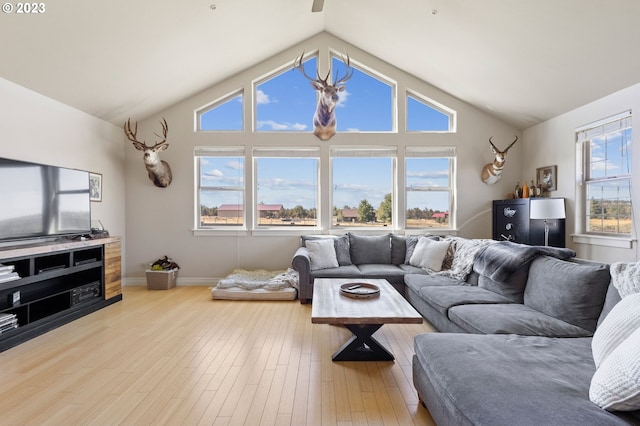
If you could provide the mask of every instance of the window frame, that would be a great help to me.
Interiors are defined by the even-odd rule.
[[[194,147],[194,187],[195,191],[194,198],[194,232],[207,233],[213,231],[232,231],[234,232],[247,230],[246,177],[247,168],[246,161],[246,148],[242,146],[237,146],[215,147],[208,146],[204,147]],[[243,203],[242,224],[236,225],[219,225],[203,226],[201,218],[202,194],[202,189],[213,191],[241,191]],[[243,158],[243,168],[242,172],[243,180],[241,186],[219,186],[203,187],[202,182],[202,168],[201,159],[205,157]]]
[[[404,199],[403,214],[404,220],[403,227],[406,231],[413,232],[426,230],[435,231],[454,231],[456,224],[455,203],[456,197],[456,156],[457,154],[455,146],[428,147],[420,146],[407,146],[405,149],[404,162]],[[448,226],[444,227],[409,227],[407,221],[407,206],[409,192],[449,192],[448,209],[449,215]],[[417,188],[409,187],[407,180],[407,159],[420,158],[427,159],[444,158],[448,159],[448,179],[449,185],[447,188],[441,187],[431,187]]]
[[[630,110],[584,126],[576,130],[576,162],[579,166],[577,170],[576,213],[575,217],[577,233],[573,237],[574,242],[619,247],[629,247],[635,234],[635,227],[632,210],[631,215],[631,225],[629,233],[603,232],[589,230],[588,226],[590,202],[587,196],[589,184],[605,183],[619,181],[627,181],[630,188],[632,183],[632,174],[633,164],[629,164],[629,174],[591,178],[590,174],[591,168],[591,148],[590,144],[593,139],[631,128],[631,138],[628,150],[632,149],[633,130],[632,121],[632,114]],[[631,152],[629,152],[627,158],[632,161]]]
[[[457,119],[457,112],[441,103],[418,92],[408,88],[405,93],[405,132],[410,134],[423,133],[456,133]],[[448,130],[408,130],[409,118],[409,99],[410,97],[423,104],[427,107],[439,112],[448,117],[449,121],[449,126]]]
[[[330,231],[341,231],[350,230],[367,231],[384,229],[385,225],[367,226],[337,226],[333,223],[334,195],[334,173],[335,169],[334,158],[389,158],[391,161],[391,182],[392,214],[391,229],[398,229],[397,194],[397,182],[398,166],[397,168],[398,147],[394,146],[331,146],[329,156],[329,173],[330,180],[329,205],[328,209],[330,217],[328,224]],[[376,210],[376,206],[372,206]]]
[[[244,113],[246,106],[246,100],[243,88],[239,88],[199,108],[195,112],[195,132],[233,132],[235,133],[244,132],[246,127],[245,124]],[[202,129],[202,116],[209,112],[226,103],[232,100],[238,96],[241,96],[241,129],[237,130],[230,129],[224,130],[216,130]]]
[[[319,146],[291,147],[269,146],[254,147],[251,152],[252,174],[252,204],[253,217],[252,230],[256,231],[279,230],[307,230],[311,232],[321,229],[321,192],[320,179],[321,161],[320,154],[321,150]],[[316,160],[316,169],[315,173],[316,177],[316,226],[311,226],[294,225],[288,226],[273,226],[261,225],[258,223],[259,219],[258,181],[259,177],[258,162],[259,158],[283,158],[294,159],[311,158]]]

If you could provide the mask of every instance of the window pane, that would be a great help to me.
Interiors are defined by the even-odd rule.
[[[335,110],[338,131],[393,131],[393,90],[392,86],[354,67],[353,75],[346,83],[346,88],[339,93],[340,99]],[[332,57],[332,82],[336,75],[340,78],[346,75],[346,64],[340,59]]]
[[[449,188],[449,158],[406,158],[406,184],[407,188]]]
[[[255,100],[256,118],[256,131],[312,131],[313,116],[315,112],[316,100],[316,91],[298,69],[290,69],[256,86]],[[312,57],[302,64],[308,76],[316,76],[316,57]]]
[[[244,224],[244,157],[199,157],[200,183],[199,197],[200,205],[200,218],[199,222],[201,227],[225,225],[240,226]]]
[[[446,114],[430,106],[426,103],[412,96],[408,95],[407,98],[407,131],[450,131],[450,117]]]
[[[607,182],[587,183],[587,232],[631,234],[631,205],[630,180],[624,179]]]
[[[449,216],[449,208],[451,201],[450,174],[450,158],[406,158],[406,228],[448,228],[450,223]]]
[[[449,227],[449,212],[448,208],[450,195],[450,191],[409,191],[406,196],[407,198],[406,224],[407,228],[445,228]]]
[[[308,226],[317,226],[318,181],[318,159],[314,158],[256,158],[257,186],[257,218],[258,226],[281,226],[285,225]]]
[[[589,175],[589,179],[597,179],[610,177],[623,176],[631,173],[631,160],[630,156],[631,140],[631,129],[624,130],[593,138],[588,145],[590,150]]]
[[[333,207],[333,226],[388,226],[391,222],[391,217],[378,217],[379,212],[387,211],[386,205],[390,204],[392,189],[393,158],[332,158],[333,174],[333,189],[332,193]]]
[[[243,95],[239,94],[215,106],[209,110],[200,114],[200,130],[207,131],[239,131],[243,130]]]

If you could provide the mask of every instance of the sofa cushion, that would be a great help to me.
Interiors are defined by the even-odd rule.
[[[394,265],[399,265],[405,263],[406,251],[406,241],[407,237],[401,235],[391,234],[390,238],[391,250],[391,263]]]
[[[426,237],[421,237],[418,241],[412,254],[410,260],[410,265],[418,267],[425,268],[429,270],[437,272],[441,270],[443,262],[450,244],[448,241],[435,241]]]
[[[611,284],[610,284],[607,291],[605,299],[603,308],[598,320],[597,326],[599,327],[606,317],[617,303],[621,300],[619,293],[615,287]]]
[[[607,265],[580,264],[561,260],[547,256],[540,256],[531,262],[527,283],[524,294],[524,304],[536,310],[587,330],[594,331],[604,303],[605,296],[610,280],[609,269]]]
[[[338,262],[340,266],[346,266],[352,264],[350,252],[349,237],[346,233],[334,240],[334,245]]]
[[[310,263],[310,269],[314,270],[330,268],[335,268],[339,266],[337,259],[333,240],[329,239],[323,239],[321,240],[306,241],[306,246],[309,253]]]
[[[362,274],[356,265],[348,265],[346,266],[340,266],[336,268],[323,269],[311,271],[310,275],[312,279],[317,278],[362,278]]]
[[[420,237],[420,236],[416,235],[412,235],[405,238],[405,256],[404,263],[406,264],[410,264],[410,259],[415,249],[415,247]]]
[[[362,264],[357,266],[361,273],[363,277],[375,279],[386,279],[390,281],[398,281],[398,278],[404,277],[405,273],[402,269],[395,265],[387,264]]]
[[[378,236],[360,236],[349,233],[349,239],[352,263],[356,265],[367,264],[391,264],[391,253],[390,234]]]
[[[524,297],[524,292],[527,281],[529,270],[529,264],[525,265],[513,273],[506,279],[502,282],[497,282],[486,276],[479,274],[478,279],[478,287],[486,289],[494,292],[508,298],[517,303],[523,303]]]
[[[420,268],[410,265],[405,264],[401,264],[397,266],[401,269],[407,274],[427,275],[427,273],[424,269]]]
[[[422,287],[429,286],[463,286],[468,284],[464,281],[458,280],[444,276],[422,273],[424,274],[405,274],[404,279],[405,285],[414,291],[419,294]],[[401,268],[404,269],[410,265],[402,265]],[[423,269],[415,268],[421,271]]]
[[[442,314],[448,317],[448,312],[451,307],[459,305],[472,304],[485,304],[508,303],[513,303],[512,301],[491,291],[473,286],[462,285],[460,286],[423,286],[419,291],[420,296]]]
[[[510,335],[471,335],[444,333],[423,333],[414,338],[414,381],[422,400],[434,407],[433,413],[445,412],[434,420],[440,425],[461,425],[528,426],[551,425],[575,426],[598,425],[623,425],[634,424],[628,413],[608,413],[590,402],[588,396],[589,384],[595,368],[589,354],[590,338],[564,339]],[[432,389],[433,393],[425,394],[426,389]],[[416,375],[416,371],[425,373]]]
[[[480,334],[514,334],[536,336],[565,337],[591,337],[592,332],[568,323],[530,308],[521,304],[511,303],[509,304],[470,304],[451,307],[448,312],[449,319],[457,325],[469,333]]]

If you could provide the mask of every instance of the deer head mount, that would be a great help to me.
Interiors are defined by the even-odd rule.
[[[514,141],[503,151],[499,150],[492,142],[492,137],[489,138],[489,142],[491,146],[491,149],[494,155],[494,160],[492,163],[488,163],[482,168],[481,177],[482,181],[486,184],[494,184],[500,179],[505,163],[508,150],[517,142],[518,138],[516,134]]]
[[[166,141],[168,130],[168,125],[164,117],[161,123],[163,136],[153,133],[163,140],[157,142],[152,146],[146,145],[145,141],[140,142],[137,138],[137,121],[132,131],[129,118],[124,125],[124,132],[127,137],[133,144],[136,149],[143,152],[143,161],[148,172],[148,176],[155,186],[163,188],[169,186],[172,180],[172,174],[171,169],[168,163],[160,159],[159,152],[166,150],[169,146]]]
[[[294,62],[293,67],[298,70],[311,82],[311,86],[320,94],[313,119],[314,133],[320,140],[327,141],[336,133],[336,126],[337,122],[334,109],[338,102],[339,98],[339,92],[342,92],[346,87],[345,83],[353,76],[353,69],[350,65],[350,60],[348,55],[345,61],[347,67],[345,75],[339,78],[337,72],[333,80],[333,84],[329,83],[328,80],[331,74],[331,68],[328,72],[325,78],[321,78],[317,69],[315,78],[308,75],[305,71],[303,65],[304,52]]]

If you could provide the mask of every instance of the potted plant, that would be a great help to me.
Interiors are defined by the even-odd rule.
[[[165,255],[163,258],[160,258],[150,264],[150,268],[146,270],[146,278],[148,290],[166,290],[175,287],[176,284],[177,272],[180,267],[172,259]]]

